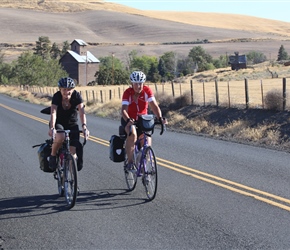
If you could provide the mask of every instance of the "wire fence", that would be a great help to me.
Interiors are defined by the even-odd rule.
[[[276,78],[274,79],[252,80],[244,79],[244,81],[229,81],[225,82],[216,80],[211,82],[189,80],[186,82],[178,83],[170,82],[155,84],[151,83],[147,83],[153,90],[157,99],[161,96],[167,95],[176,98],[185,95],[189,95],[191,104],[203,106],[214,105],[224,107],[255,108],[265,108],[265,99],[268,93],[274,92],[279,94],[281,98],[277,99],[281,101],[281,107],[285,110],[290,108],[289,99],[287,96],[287,78]],[[130,86],[126,85],[115,85],[99,86],[95,86],[79,87],[75,88],[82,94],[84,101],[92,103],[107,103],[113,100],[121,100],[124,90]],[[59,89],[57,88],[49,87],[21,86],[21,88],[33,93],[40,93],[44,95],[51,96]]]

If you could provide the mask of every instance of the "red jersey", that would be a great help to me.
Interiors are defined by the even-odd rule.
[[[135,92],[134,91],[132,87],[126,89],[124,93],[123,94],[122,101],[122,105],[128,105],[128,113],[129,117],[135,119],[136,121],[138,114],[142,115],[147,114],[148,108],[148,103],[154,101],[155,99],[154,95],[150,87],[148,86],[143,86],[143,89],[138,98],[137,102],[135,102],[133,97]]]

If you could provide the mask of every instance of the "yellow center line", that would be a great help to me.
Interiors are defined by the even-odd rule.
[[[267,196],[274,199],[279,200],[283,202],[288,203],[290,204],[290,200],[285,198],[268,193],[254,188],[249,187],[239,183],[235,182],[216,176],[194,169],[188,167],[172,162],[156,157],[157,161],[158,159],[158,164],[169,168],[171,168],[167,165],[170,164],[179,168],[184,169],[188,171],[196,173],[210,178],[213,179],[229,184],[246,190],[257,193],[262,195]],[[162,162],[168,163],[166,164],[162,164]],[[176,169],[173,167],[172,167],[172,168]]]
[[[290,211],[290,207],[286,205],[276,202],[279,201],[290,204],[290,200],[276,195],[253,188],[239,183],[235,182],[194,169],[187,167],[177,163],[172,162],[162,158],[156,157],[159,165],[172,170],[183,174],[203,181],[226,189],[243,195],[248,196],[271,205],[278,207],[285,210]],[[0,103],[0,106],[21,115],[43,123],[48,125],[48,121],[40,118],[20,111],[7,106]],[[100,144],[105,146],[109,146],[109,140],[104,140],[100,138],[90,135],[89,140]],[[269,198],[275,199],[275,201],[268,199]]]

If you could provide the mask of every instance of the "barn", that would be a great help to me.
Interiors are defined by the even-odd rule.
[[[95,75],[99,70],[99,66],[100,62],[92,53],[87,50],[87,43],[80,39],[75,39],[71,44],[71,50],[68,50],[60,59],[60,63],[65,71],[67,72],[69,76],[75,80],[78,85],[83,86],[92,85],[95,81]]]
[[[247,67],[247,60],[246,55],[239,55],[239,52],[235,52],[235,55],[233,55],[229,56],[229,62],[227,62],[231,65],[231,69],[233,70],[246,69]]]

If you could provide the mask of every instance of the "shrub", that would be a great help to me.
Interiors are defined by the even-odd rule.
[[[176,98],[175,99],[174,106],[172,108],[178,109],[183,107],[191,105],[191,99],[190,92],[187,92],[185,93],[180,96]]]
[[[283,101],[283,97],[282,96],[281,91],[275,90],[271,90],[273,91],[268,92],[265,97],[265,108],[270,110],[274,110],[279,111],[277,110],[282,110]]]

